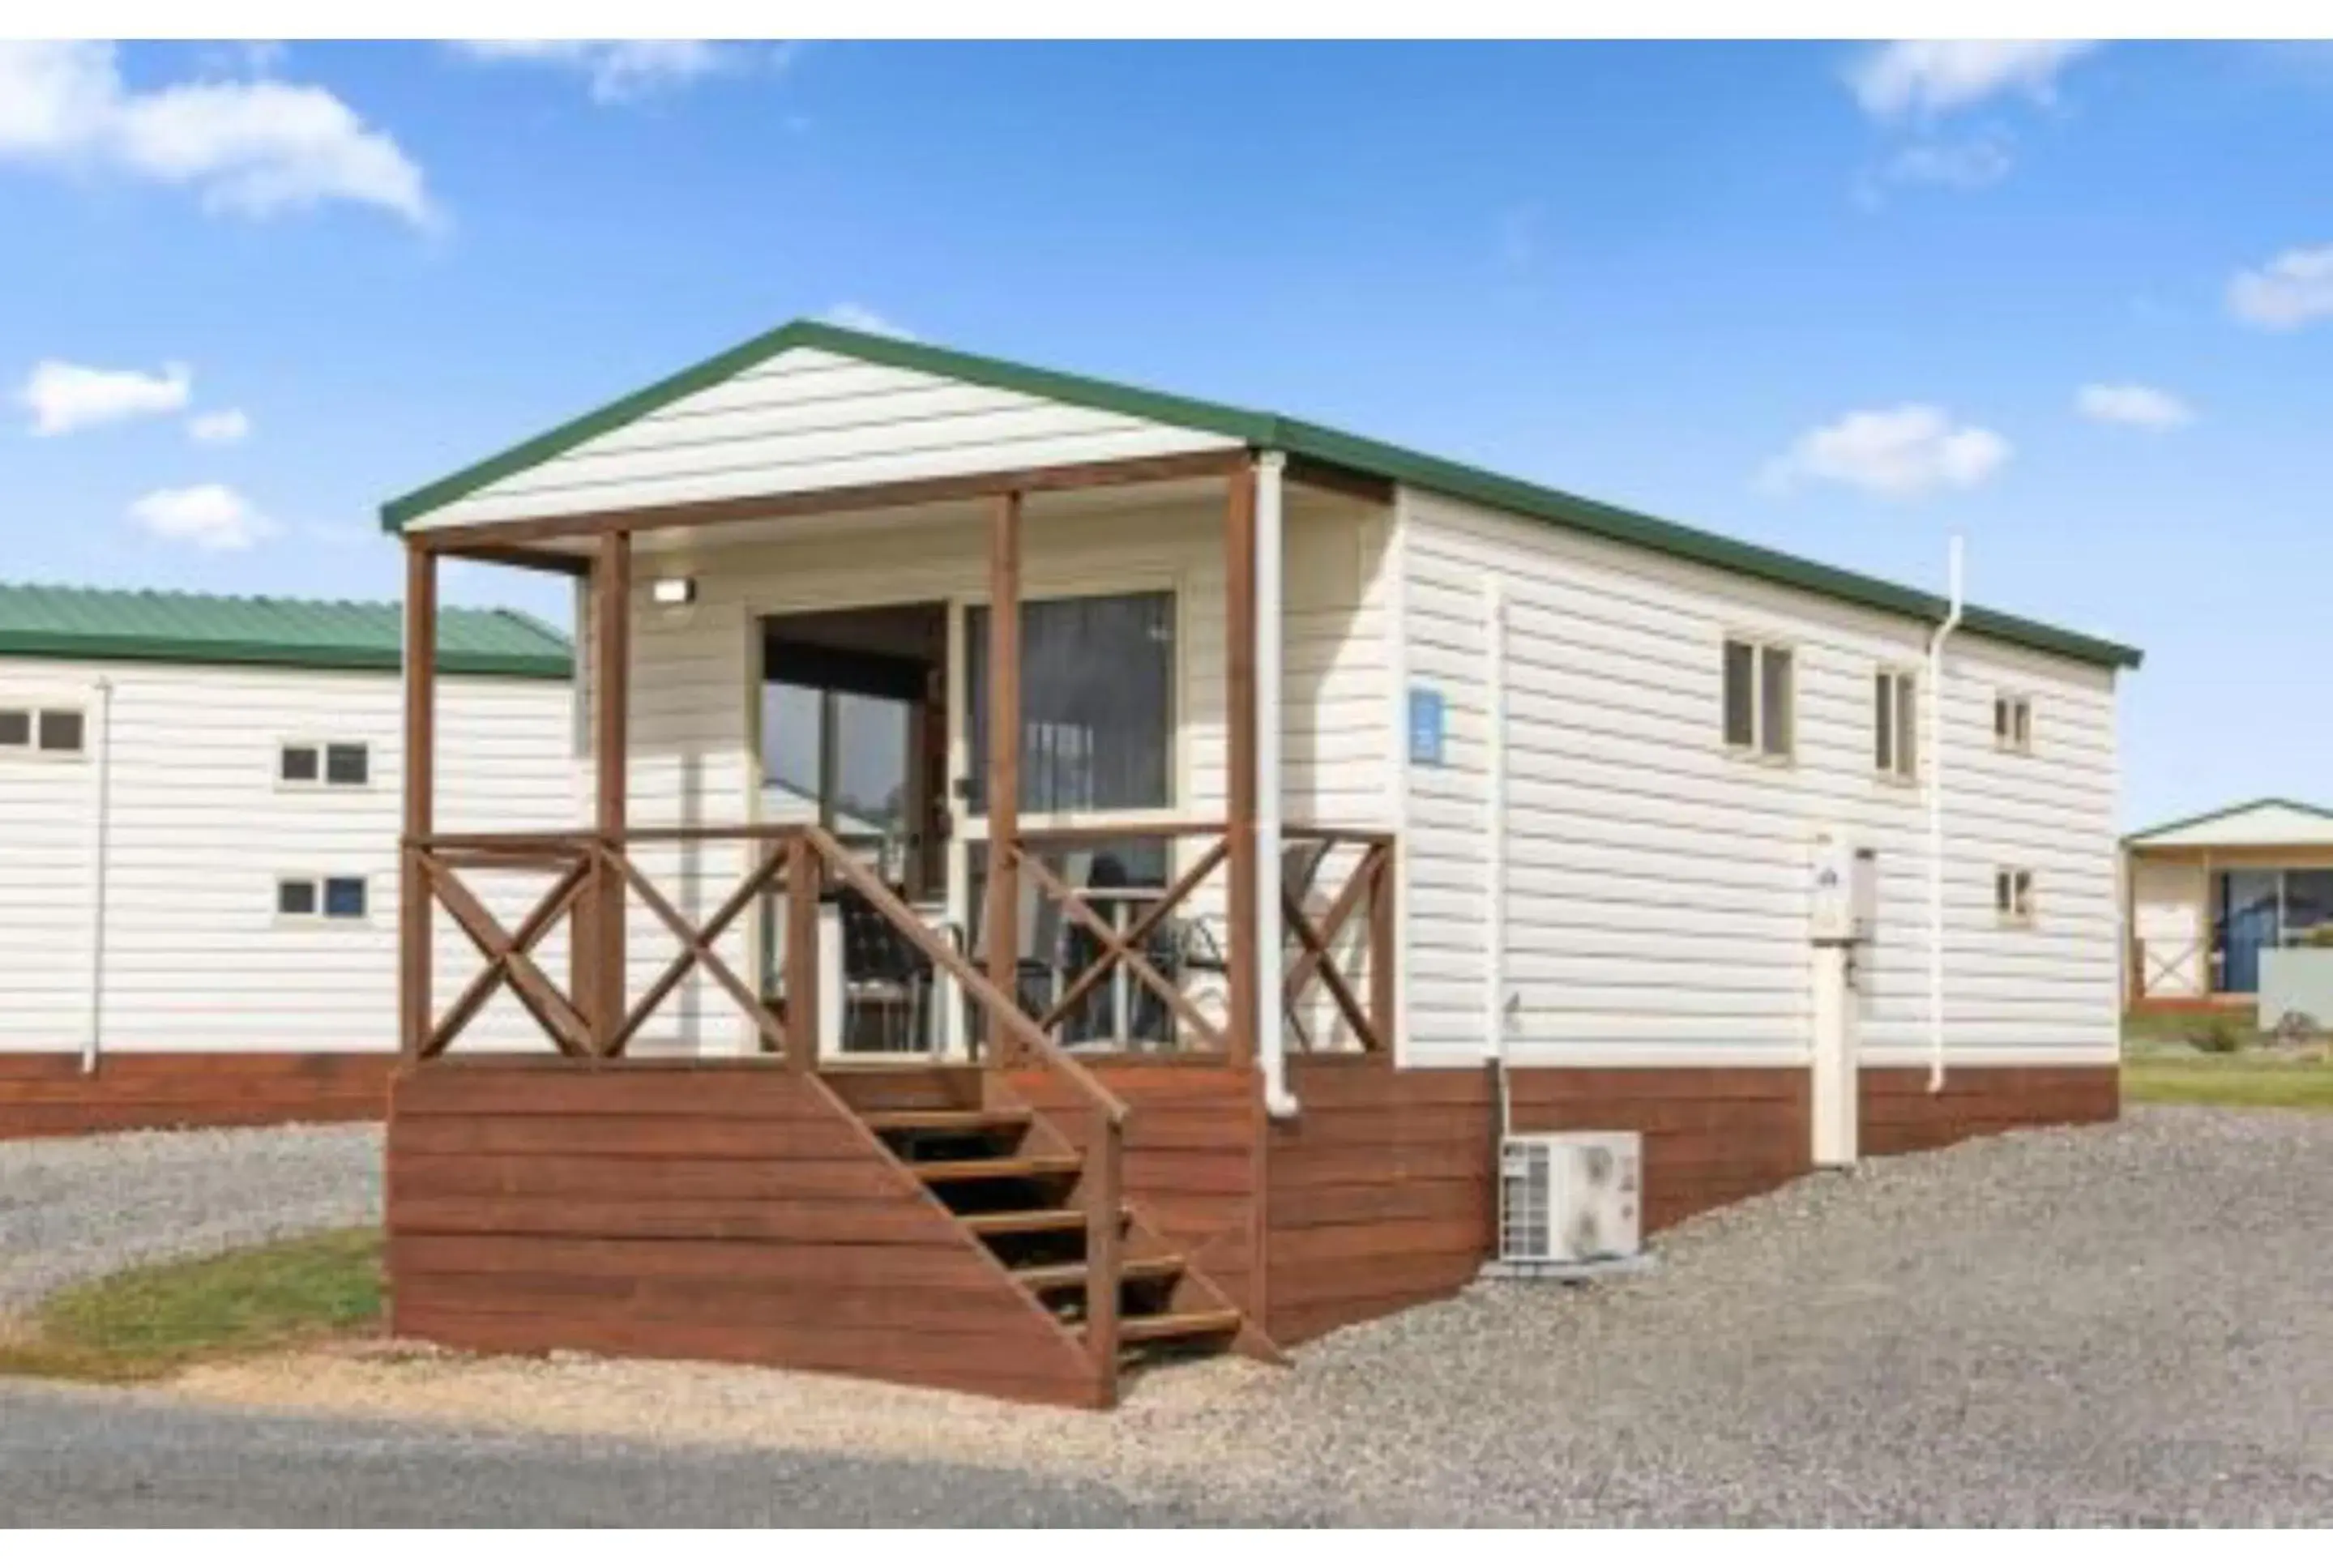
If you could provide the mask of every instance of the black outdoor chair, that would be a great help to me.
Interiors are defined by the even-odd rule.
[[[934,978],[930,959],[887,920],[863,895],[846,886],[836,895],[843,943],[843,1050],[893,1050],[922,1047]],[[853,1024],[871,1010],[877,1017],[876,1045],[863,1044],[867,1033]]]

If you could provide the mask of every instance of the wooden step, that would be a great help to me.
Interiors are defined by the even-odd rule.
[[[972,1232],[984,1236],[1003,1236],[1084,1230],[1088,1219],[1085,1211],[1079,1208],[1054,1208],[974,1214],[957,1217]],[[1121,1222],[1128,1217],[1128,1210],[1121,1208]]]
[[[861,1118],[870,1129],[879,1133],[969,1133],[994,1130],[1011,1130],[1025,1128],[1032,1117],[1028,1110],[1016,1108],[1002,1108],[991,1110],[945,1110],[912,1109],[868,1112]]]
[[[1130,1344],[1230,1333],[1240,1328],[1243,1315],[1235,1309],[1225,1309],[1122,1317],[1118,1329],[1121,1343]]]
[[[1082,1167],[1081,1158],[1074,1154],[907,1161],[908,1169],[926,1182],[934,1184],[996,1179],[1027,1179],[1051,1176],[1075,1175]]]
[[[1090,1267],[1083,1260],[1013,1269],[1013,1278],[1033,1292],[1086,1284]],[[1127,1280],[1145,1280],[1173,1276],[1184,1271],[1187,1261],[1178,1254],[1154,1257],[1127,1260],[1121,1264],[1122,1277]]]

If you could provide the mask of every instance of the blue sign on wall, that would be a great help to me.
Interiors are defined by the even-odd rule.
[[[1408,747],[1411,763],[1438,766],[1445,761],[1445,716],[1443,694],[1430,688],[1413,687],[1408,693]]]

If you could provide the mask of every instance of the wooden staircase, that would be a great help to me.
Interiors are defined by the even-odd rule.
[[[1010,1093],[992,1074],[937,1080],[948,1102],[898,1104],[879,1084],[882,1074],[828,1073],[828,1082],[884,1149],[955,1218],[969,1246],[984,1250],[1031,1305],[1091,1353],[1097,1288],[1114,1291],[1115,1320],[1100,1326],[1117,1346],[1112,1366],[1099,1367],[1102,1403],[1114,1398],[1117,1374],[1154,1361],[1220,1352],[1235,1345],[1269,1353],[1270,1347],[1225,1293],[1141,1215],[1137,1206],[1120,1201],[1118,1256],[1103,1265],[1115,1279],[1098,1282],[1091,1258],[1088,1182],[1095,1178],[1086,1154],[1046,1117],[1026,1104],[999,1101]]]

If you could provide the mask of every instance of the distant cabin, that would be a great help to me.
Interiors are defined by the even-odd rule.
[[[0,1133],[187,1121],[377,1115],[395,1036],[398,819],[402,769],[400,613],[395,604],[332,602],[0,584]],[[440,784],[447,818],[477,825],[567,818],[576,810],[571,644],[558,630],[514,611],[448,609],[439,621],[440,725],[462,742]],[[507,1003],[479,1020],[480,1040],[520,1041],[527,1020]],[[447,932],[449,962],[467,946]],[[53,1085],[81,1083],[77,1103]]]
[[[2264,797],[2144,829],[2123,839],[2127,1001],[2136,1010],[2221,1008],[2255,1012],[2271,1025],[2292,1012],[2333,1025],[2333,808],[2289,799]]]

